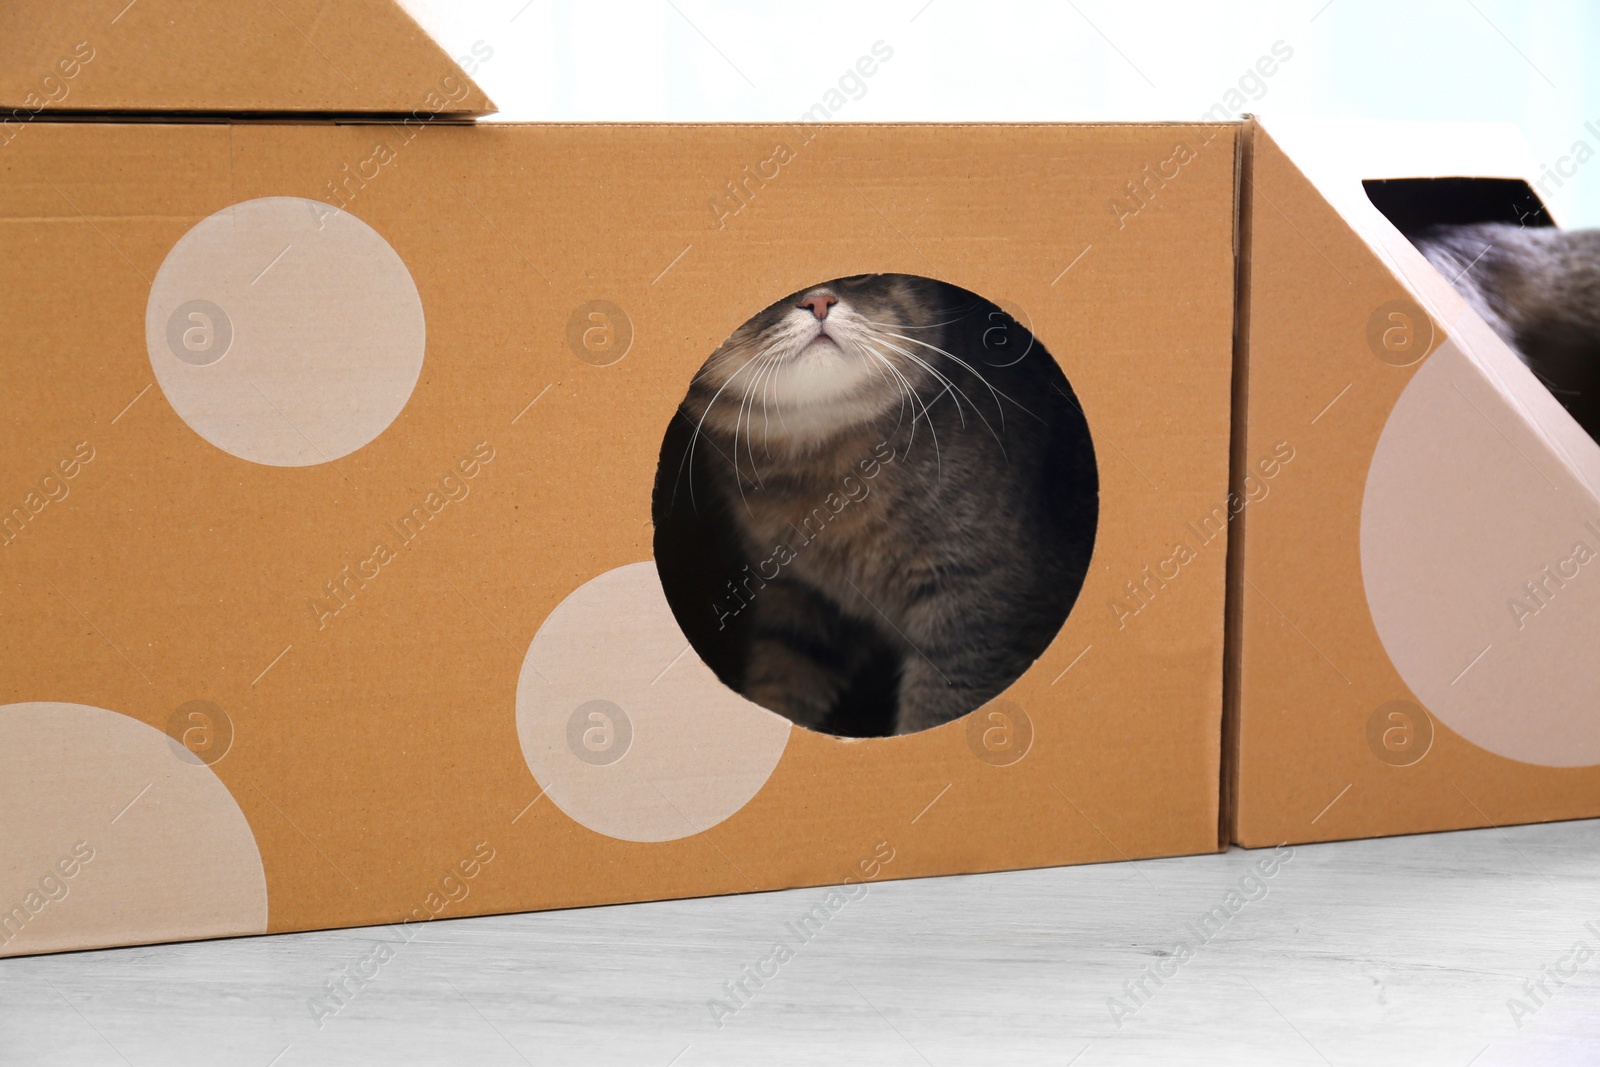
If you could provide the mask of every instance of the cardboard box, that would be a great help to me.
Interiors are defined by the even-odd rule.
[[[1530,155],[1504,128],[1408,124],[1273,123],[1248,127],[1248,186],[1241,223],[1249,253],[1241,293],[1248,331],[1240,356],[1246,385],[1236,397],[1236,493],[1247,502],[1237,519],[1230,632],[1229,789],[1235,842],[1251,846],[1573,818],[1600,814],[1600,728],[1589,647],[1600,613],[1600,586],[1580,561],[1600,546],[1600,448],[1381,211],[1380,204],[1409,228],[1427,222],[1541,222]],[[1450,179],[1435,188],[1364,181]]]
[[[149,12],[137,10],[141,3],[109,4],[99,11],[83,4],[19,0],[0,9],[0,36],[7,58],[0,77],[0,141],[10,142],[32,118],[87,113],[258,115],[295,113],[324,116],[359,114],[399,117],[422,108],[459,116],[491,113],[495,106],[461,69],[482,57],[466,57],[462,65],[448,57],[398,5],[378,0],[250,0],[222,5],[199,0],[163,0]]]
[[[206,5],[146,0],[99,26],[33,3],[8,9],[0,71],[41,71],[0,87],[13,120],[0,146],[3,317],[0,594],[0,955],[1210,851],[1217,849],[1226,526],[1201,528],[1228,491],[1237,126],[522,126],[458,121],[487,103],[461,70],[380,3],[231,4],[215,64],[153,69]],[[724,688],[686,644],[651,563],[651,493],[663,436],[692,374],[743,319],[786,292],[861,271],[932,274],[1012,308],[1061,364],[1092,427],[1099,474],[1099,526],[1089,578],[1055,641],[999,701],[921,735],[849,741],[800,729]]]

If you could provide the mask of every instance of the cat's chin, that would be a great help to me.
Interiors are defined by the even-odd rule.
[[[842,358],[843,350],[832,336],[825,334],[820,334],[803,347],[799,354],[799,358]]]
[[[808,449],[872,425],[892,408],[898,407],[900,394],[886,374],[823,336],[784,362],[757,391],[766,404],[752,404],[750,414],[758,423],[767,422],[774,445],[781,437],[789,448]]]
[[[835,396],[825,401],[789,405],[780,410],[771,410],[766,420],[757,415],[753,431],[756,440],[766,442],[772,451],[800,454],[815,451],[842,439],[858,436],[872,436],[886,419],[892,421],[899,401],[884,396],[855,394]]]

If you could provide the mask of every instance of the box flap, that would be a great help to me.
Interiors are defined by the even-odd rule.
[[[1232,617],[1228,796],[1235,806],[1234,841],[1255,846],[1592,816],[1600,737],[1592,714],[1594,681],[1585,644],[1600,618],[1600,588],[1557,573],[1575,555],[1588,559],[1600,526],[1600,447],[1372,200],[1365,182],[1420,179],[1527,180],[1538,171],[1531,154],[1507,127],[1277,120],[1254,128],[1245,212],[1249,241],[1248,390],[1234,414],[1243,428],[1242,460],[1256,464],[1282,447],[1295,466],[1268,486],[1261,468],[1240,467],[1242,565]],[[1525,621],[1547,605],[1554,589],[1560,604],[1536,622]]]
[[[393,0],[230,0],[226,5],[203,0],[121,0],[94,5],[43,0],[10,0],[0,7],[0,107],[9,123],[52,112],[278,112],[396,114],[425,110],[433,114],[467,116],[492,112],[495,106],[450,57]]]

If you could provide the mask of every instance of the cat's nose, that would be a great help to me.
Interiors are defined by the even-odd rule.
[[[826,319],[830,307],[838,303],[837,297],[825,290],[807,293],[799,302],[799,307],[810,310],[819,321]]]

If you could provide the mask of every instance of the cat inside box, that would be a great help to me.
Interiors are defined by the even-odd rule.
[[[879,736],[928,729],[974,710],[1004,690],[1043,652],[1065,621],[1085,578],[1098,520],[1098,478],[1088,424],[1060,367],[1029,330],[990,301],[952,285],[912,275],[875,274],[832,279],[777,300],[742,324],[699,369],[664,439],[654,498],[655,553],[667,598],[693,647],[731,689],[803,726],[843,736]]]
[[[1600,441],[1600,230],[1570,230],[1496,222],[1426,227],[1408,237],[1535,374],[1590,436]]]
[[[1362,183],[1373,204],[1404,234],[1527,366],[1591,437],[1600,440],[1600,229],[1567,231],[1557,228],[1533,188],[1519,179],[1472,177],[1373,179]]]

